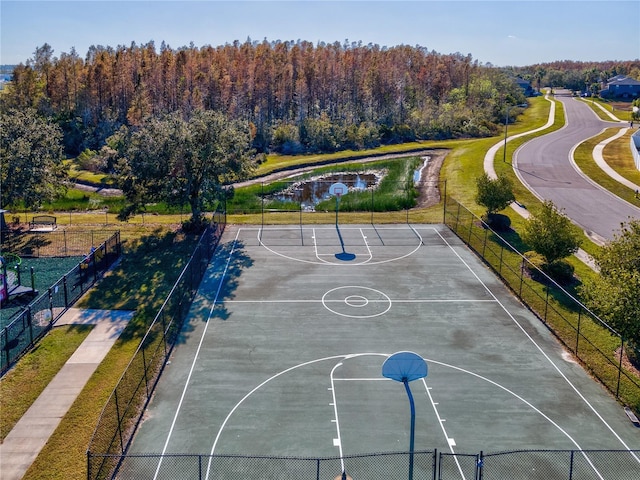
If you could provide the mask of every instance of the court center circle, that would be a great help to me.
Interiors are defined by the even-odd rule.
[[[382,291],[367,287],[359,286],[342,286],[330,290],[325,293],[322,298],[322,302],[325,308],[331,312],[344,317],[353,318],[371,318],[383,315],[390,310],[392,303],[390,298]]]
[[[348,306],[356,308],[360,308],[366,306],[369,302],[369,301],[366,297],[359,295],[352,295],[345,298],[344,301]]]

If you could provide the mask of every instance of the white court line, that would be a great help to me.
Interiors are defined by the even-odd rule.
[[[452,454],[455,454],[454,448],[455,443],[454,439],[449,436],[444,426],[444,421],[441,417],[437,408],[437,403],[433,399],[431,394],[430,389],[427,385],[425,378],[421,378],[422,382],[428,397],[434,410],[436,417],[443,433],[447,441],[447,443]],[[457,466],[463,480],[466,480],[463,470],[458,460],[457,456],[454,455],[454,460]]]
[[[189,384],[192,375],[199,356],[200,351],[210,322],[213,311],[216,306],[219,295],[235,249],[236,243],[238,239],[238,231],[226,263],[225,268],[221,276],[216,294],[211,307],[196,351],[177,407],[164,446],[153,478],[156,480],[158,476],[162,462],[164,456],[168,447],[169,442],[184,400]]]
[[[354,381],[358,381],[358,382],[362,381],[366,382],[371,381],[390,381],[390,379],[383,377],[377,378],[379,377],[371,378],[348,378],[344,377],[346,378],[333,378],[334,381],[347,381],[345,382]]]
[[[345,472],[345,469],[341,436],[339,422],[337,404],[336,393],[334,377],[335,370],[339,367],[343,365],[343,363],[339,361],[332,369],[330,373],[330,378],[332,397],[332,402],[334,413],[334,421],[336,428],[337,433],[337,437],[332,444],[338,448],[341,466],[341,472]]]
[[[418,243],[414,249],[403,255],[385,260],[375,261],[370,260],[374,257],[370,251],[371,258],[364,261],[355,263],[351,262],[346,262],[334,261],[330,262],[322,258],[323,256],[330,257],[335,257],[335,254],[323,254],[319,252],[316,236],[316,230],[329,230],[329,228],[312,228],[313,248],[317,261],[302,259],[281,253],[275,250],[262,241],[262,229],[258,228],[257,238],[259,245],[275,255],[286,259],[303,263],[342,266],[377,265],[397,261],[413,255],[424,243],[422,238],[415,228],[408,226],[418,237]],[[429,229],[434,231],[441,237],[435,228],[431,227]],[[404,230],[408,227],[395,228],[395,230]],[[257,230],[250,228],[243,228],[249,231]],[[363,229],[360,227],[356,227],[352,230]],[[366,239],[365,235],[365,245],[369,248]],[[283,230],[287,229],[274,229],[274,231]],[[385,230],[394,230],[391,227]],[[241,227],[238,232],[243,230]]]
[[[493,293],[464,260],[449,244],[445,238],[441,236],[442,240],[447,244],[459,259],[475,277],[485,289],[496,301],[512,321],[524,334],[535,347],[544,357],[548,362],[588,407],[624,447],[628,452],[632,450],[617,433],[599,413],[595,408],[584,396],[572,382],[565,375],[556,364],[522,326],[511,313]],[[631,451],[631,455],[640,463],[640,459]],[[590,464],[592,463],[587,459]]]
[[[405,299],[395,300],[391,299],[392,303],[474,303],[496,303],[497,299],[413,299]],[[225,300],[225,303],[245,303],[249,304],[258,303],[258,304],[262,303],[267,304],[271,303],[275,304],[284,303],[319,303],[324,302],[320,299],[316,300],[312,299],[300,299],[298,300]],[[388,303],[389,300],[379,299],[367,299],[371,303]],[[323,303],[344,303],[343,299],[337,299],[335,300],[327,300]]]
[[[378,230],[399,230],[397,231],[406,230],[407,226],[413,230],[417,230],[409,224],[379,224],[364,223],[360,224],[340,224],[340,228],[344,230],[356,230],[364,228],[363,225],[369,228],[374,228]],[[243,226],[239,228],[248,232],[252,231],[275,232],[279,231],[296,230],[300,229],[299,225],[292,226],[282,225],[275,225],[271,228],[253,227]],[[311,230],[335,230],[335,224],[324,226],[320,224],[318,225],[303,225],[303,228],[306,227]],[[434,228],[430,223],[429,226],[423,226],[422,229],[429,230],[433,230]]]
[[[361,264],[365,264],[369,262],[373,259],[373,254],[369,245],[367,241],[367,236],[366,236],[361,227],[360,231],[363,241],[367,249],[369,256],[369,258],[363,262],[361,262]]]
[[[288,368],[273,375],[255,387],[233,406],[222,423],[215,438],[211,449],[209,462],[205,479],[209,478],[212,460],[217,445],[224,429],[232,416],[248,398],[268,383],[299,368],[326,361],[339,360],[339,364],[333,367],[333,371],[347,360],[353,358],[365,356],[378,356],[389,357],[389,354],[367,352],[363,353],[331,356],[308,361]],[[552,425],[574,444],[578,450],[583,450],[575,439],[559,425],[530,402],[510,389],[484,376],[469,370],[425,357],[425,362],[439,365],[448,368],[470,375],[502,390],[522,402]],[[426,381],[423,379],[426,390],[433,406],[451,452],[456,441],[448,435],[443,424],[445,420],[441,418],[435,406],[439,404],[433,400],[430,390],[426,386]],[[337,415],[337,397],[334,392],[332,402],[335,417],[332,421],[338,430],[337,441],[333,445],[342,449],[342,444]],[[337,378],[333,375],[330,390],[335,391],[335,382],[342,381],[363,381],[361,379]],[[600,479],[603,478],[583,451],[583,455]],[[389,381],[389,379],[376,377],[372,380],[381,381]],[[365,377],[366,381],[371,380]]]
[[[298,368],[302,367],[323,361],[344,358],[348,356],[344,355],[337,355],[334,356],[313,360],[296,365],[286,369],[270,377],[258,385],[245,395],[230,411],[222,423],[215,438],[212,446],[205,476],[205,480],[209,478],[212,460],[215,450],[225,426],[233,414],[250,396],[272,380],[273,380]]]

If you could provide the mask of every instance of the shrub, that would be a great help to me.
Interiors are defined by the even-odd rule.
[[[510,229],[511,223],[511,219],[507,215],[492,213],[484,216],[483,219],[488,226],[492,229],[496,231],[506,231]]]
[[[545,201],[539,213],[533,215],[528,219],[522,234],[523,241],[545,258],[546,263],[550,265],[571,255],[577,251],[581,242],[579,235],[572,227],[570,219],[560,212],[551,201]]]
[[[515,200],[512,182],[505,176],[499,176],[495,179],[491,179],[485,172],[481,176],[476,179],[477,192],[476,201],[479,205],[486,207],[487,218],[492,214],[504,209]]]
[[[574,273],[574,267],[570,264],[564,260],[560,260],[552,263],[544,265],[543,270],[547,274],[558,283],[562,285],[566,285],[571,284],[575,280]]]

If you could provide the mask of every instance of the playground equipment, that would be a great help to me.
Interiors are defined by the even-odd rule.
[[[35,288],[35,282],[32,268],[31,275],[31,287],[21,285],[21,265],[22,261],[19,256],[11,253],[0,253],[0,306],[3,306],[12,299],[26,295],[37,295]]]

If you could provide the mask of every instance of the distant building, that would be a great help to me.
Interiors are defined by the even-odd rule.
[[[600,92],[600,96],[604,98],[629,99],[634,99],[640,97],[640,81],[634,79],[623,75],[618,75],[611,78],[606,81],[606,85]]]
[[[536,93],[535,89],[532,86],[530,82],[520,78],[515,78],[514,80],[520,87],[523,91],[524,93],[527,97],[534,96]]]
[[[0,90],[1,90],[5,87],[6,83],[10,82],[12,79],[12,74],[8,74],[0,73]]]

